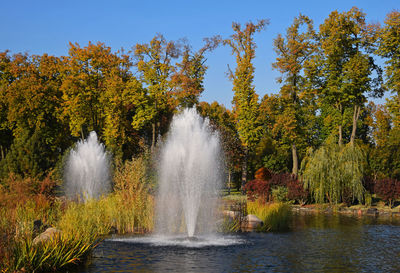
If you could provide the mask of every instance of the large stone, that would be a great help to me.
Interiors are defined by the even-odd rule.
[[[234,219],[239,217],[240,216],[240,212],[238,211],[224,210],[223,213],[223,215]]]
[[[38,237],[35,237],[33,241],[33,245],[36,245],[40,243],[44,243],[52,239],[61,234],[61,231],[55,228],[47,228],[46,231],[45,231],[37,236]]]
[[[249,214],[244,219],[241,226],[242,231],[247,232],[254,231],[261,227],[263,224],[262,220],[260,219],[255,215]]]

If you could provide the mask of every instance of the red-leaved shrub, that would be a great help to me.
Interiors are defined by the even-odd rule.
[[[306,203],[308,196],[308,191],[304,189],[303,184],[302,182],[295,178],[293,178],[293,180],[288,181],[287,184],[288,192],[288,196],[287,196],[289,200],[293,200],[297,201],[300,205],[304,205]]]
[[[253,201],[257,199],[261,200],[261,201],[265,202],[269,200],[270,194],[271,189],[270,184],[268,181],[259,179],[255,179],[248,182],[247,182],[244,188],[246,192],[249,199]]]
[[[246,184],[245,189],[250,200],[260,199],[265,202],[271,200],[271,191],[273,187],[286,187],[288,190],[287,198],[290,200],[293,200],[297,202],[301,205],[305,204],[308,196],[308,192],[304,189],[302,181],[299,181],[295,175],[288,173],[272,174],[268,169],[264,168],[260,168],[256,173],[256,179],[250,181]]]
[[[385,201],[388,202],[389,206],[392,207],[392,202],[399,197],[400,197],[400,181],[390,178],[384,178],[386,179],[382,179],[376,180],[374,189],[377,194]]]

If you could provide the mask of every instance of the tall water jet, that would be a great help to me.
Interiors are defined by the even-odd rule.
[[[208,234],[214,231],[217,201],[221,178],[221,170],[220,145],[218,135],[210,129],[209,121],[199,116],[195,109],[186,109],[181,113],[173,118],[168,135],[161,147],[158,175],[159,179],[159,187],[156,208],[156,234],[167,235],[185,233],[191,238],[196,234]]]
[[[110,167],[110,155],[105,150],[104,145],[99,142],[96,134],[93,130],[87,139],[82,141],[78,141],[76,147],[70,151],[64,171],[65,191],[66,195],[71,198],[82,198],[86,200],[89,198],[97,198],[111,190]]]

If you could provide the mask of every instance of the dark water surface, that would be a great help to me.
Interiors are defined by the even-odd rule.
[[[274,233],[252,233],[235,235],[217,239],[218,243],[212,246],[191,244],[171,243],[173,245],[166,245],[148,237],[125,237],[111,238],[101,243],[94,251],[90,264],[77,272],[400,272],[400,223],[399,219],[358,218],[349,216],[329,215],[318,215],[297,215],[293,217],[292,230],[288,232]]]

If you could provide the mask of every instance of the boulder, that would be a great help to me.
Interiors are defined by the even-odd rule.
[[[260,219],[255,215],[249,214],[244,219],[241,226],[242,231],[247,232],[254,231],[261,227],[263,224],[262,220]]]
[[[373,215],[375,216],[379,214],[378,210],[376,209],[378,208],[368,208],[366,212],[367,215]]]
[[[47,228],[44,232],[40,234],[36,237],[35,237],[33,241],[33,245],[37,245],[37,244],[46,242],[52,239],[61,234],[61,231],[55,228]]]
[[[239,217],[240,216],[240,212],[238,211],[224,210],[223,213],[223,215],[234,219]]]

